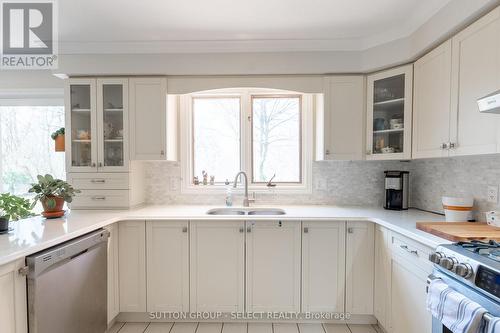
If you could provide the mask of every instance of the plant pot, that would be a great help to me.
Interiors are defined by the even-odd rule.
[[[65,136],[63,135],[58,135],[55,140],[55,151],[58,152],[64,152],[65,150]]]
[[[9,230],[9,221],[8,219],[4,217],[0,217],[0,232],[4,232]]]
[[[41,201],[45,213],[59,212],[63,211],[64,201],[63,197],[49,196],[46,199]]]

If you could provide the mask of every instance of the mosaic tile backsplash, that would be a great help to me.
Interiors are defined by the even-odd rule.
[[[303,195],[265,194],[260,192],[257,196],[257,204],[313,204],[383,206],[383,182],[385,170],[410,170],[410,203],[413,207],[442,213],[441,196],[457,196],[472,195],[475,199],[476,209],[481,212],[499,208],[496,204],[487,203],[487,185],[499,186],[500,182],[500,155],[466,157],[416,160],[410,162],[390,161],[329,161],[313,163],[313,190],[311,194]],[[224,205],[224,194],[217,195],[209,194],[182,194],[180,190],[181,174],[180,164],[171,162],[145,162],[147,199],[148,204],[205,204]],[[237,205],[241,200],[241,196],[236,195],[234,200]],[[173,181],[176,185],[176,191],[170,188]],[[479,214],[477,218],[484,220],[483,214]]]

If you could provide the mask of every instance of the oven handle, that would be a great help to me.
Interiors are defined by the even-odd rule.
[[[430,285],[432,281],[439,280],[441,280],[442,279],[432,274],[430,275],[429,275],[427,279],[427,285],[426,290],[427,294],[429,290],[429,285]],[[489,325],[491,320],[495,318],[488,312],[483,315],[483,319],[484,319],[487,325]]]

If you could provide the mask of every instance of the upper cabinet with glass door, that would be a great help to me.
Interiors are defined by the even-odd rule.
[[[413,65],[407,65],[368,76],[367,83],[368,92],[367,97],[367,159],[411,159],[412,97]]]
[[[68,172],[113,172],[128,171],[128,79],[114,78],[104,79],[69,79],[66,88],[66,124],[67,148],[66,155]]]
[[[114,171],[127,171],[128,169],[128,102],[128,79],[108,78],[110,79],[97,79],[97,125],[99,138],[98,151],[98,165],[99,171],[111,172]]]
[[[67,82],[65,90],[66,126],[66,158],[68,171],[73,171],[88,172],[97,171],[97,148],[96,105],[96,81],[93,79],[72,79]]]

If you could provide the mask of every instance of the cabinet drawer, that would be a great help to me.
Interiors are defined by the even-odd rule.
[[[129,190],[82,190],[81,193],[77,194],[74,198],[71,204],[71,209],[92,209],[115,208],[129,208]]]
[[[391,250],[394,255],[398,255],[409,260],[413,264],[428,272],[432,272],[432,265],[428,258],[432,250],[424,245],[414,241],[397,233],[393,233],[391,239]]]
[[[68,182],[72,184],[76,188],[82,190],[96,190],[100,189],[115,190],[125,190],[129,189],[129,173],[68,173],[67,176],[68,178]]]

